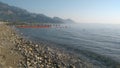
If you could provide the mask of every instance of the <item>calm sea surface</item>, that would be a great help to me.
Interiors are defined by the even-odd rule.
[[[61,28],[59,27],[55,28],[57,27],[49,28],[19,28],[19,31],[23,33],[23,35],[28,37],[32,39],[40,41],[41,40],[49,41],[53,43],[57,43],[62,45],[56,45],[58,46],[65,47],[63,48],[68,48],[72,50],[72,49],[77,50],[78,54],[79,52],[79,50],[86,51],[87,49],[87,51],[95,53],[101,55],[109,57],[112,59],[116,60],[116,61],[120,62],[120,27],[119,27],[120,25],[104,24],[68,24],[70,25],[66,24],[60,24]],[[64,26],[67,26],[65,29]]]

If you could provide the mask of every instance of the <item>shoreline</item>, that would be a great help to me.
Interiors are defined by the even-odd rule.
[[[83,61],[87,61],[88,63],[89,65],[89,63],[93,64],[93,67],[99,66],[96,68],[119,68],[120,67],[120,63],[117,61],[108,56],[102,55],[95,52],[92,52],[88,50],[79,49],[70,47],[67,47],[67,45],[57,43],[44,40],[40,39],[36,39],[38,40],[28,37],[25,37],[23,33],[23,37],[26,39],[27,38],[28,40],[32,40],[32,42],[34,42],[38,44],[41,43],[42,40],[42,44],[44,44],[48,47],[52,48],[54,51],[55,52],[59,51],[60,53],[64,53],[65,51],[65,54],[69,54],[69,56],[74,56],[72,55],[76,56],[73,58],[79,58]]]
[[[29,40],[27,40],[19,35],[20,40],[19,38],[20,41],[22,41],[17,44],[20,44],[15,47],[19,50],[16,51],[20,52],[24,57],[25,58],[23,59],[27,61],[23,61],[21,63],[21,66],[25,67],[27,66],[29,68],[28,66],[30,66],[34,68],[38,68],[36,66],[43,68],[45,67],[46,68],[53,68],[51,67],[56,68],[93,68],[94,65],[90,64],[92,63],[89,63],[77,58],[77,57],[71,55],[66,52],[65,54],[65,52],[55,48],[49,47],[45,44],[43,44],[39,43],[39,44]],[[34,60],[38,60],[40,61],[36,61],[36,63]],[[32,62],[30,61],[34,61],[34,62]],[[29,62],[27,62],[28,60]],[[23,51],[25,52],[22,52]],[[43,65],[40,65],[41,64]]]
[[[14,65],[18,65],[16,66],[13,65],[15,64],[12,64],[13,66],[10,65],[11,68],[103,68],[103,65],[102,67],[98,65],[93,64],[89,62],[85,61],[82,59],[70,54],[66,52],[64,52],[58,49],[55,49],[51,47],[49,47],[44,44],[37,44],[32,41],[28,40],[27,40],[18,34],[17,33],[13,27],[13,30],[10,26],[4,25],[1,26],[5,28],[3,29],[8,29],[8,27],[11,33],[7,34],[9,35],[9,34],[13,36],[11,37],[10,37],[12,41],[11,40],[12,45],[11,43],[11,48],[10,48],[7,50],[5,51],[9,51],[9,50],[13,52],[13,54],[14,52],[16,57],[17,56],[15,60],[16,60],[16,64]],[[2,31],[8,33],[9,31],[8,32],[4,31]],[[13,58],[14,60],[14,55],[13,56],[12,60]],[[1,65],[0,63],[1,66],[5,66],[3,65]],[[4,40],[6,40],[5,38]],[[8,56],[7,58],[9,58]],[[105,66],[104,68],[106,68]],[[8,38],[9,40],[9,37]],[[21,57],[18,57],[19,56]]]

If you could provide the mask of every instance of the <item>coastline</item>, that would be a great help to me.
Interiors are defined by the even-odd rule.
[[[51,47],[49,47],[44,44],[37,44],[31,41],[29,41],[25,39],[16,33],[16,31],[9,26],[7,25],[0,25],[1,26],[2,26],[1,30],[3,30],[3,32],[6,32],[6,36],[10,35],[11,36],[7,38],[10,43],[11,41],[11,46],[9,46],[10,48],[6,49],[6,51],[10,52],[8,51],[14,52],[11,54],[16,54],[11,56],[13,57],[9,59],[14,59],[15,64],[8,65],[8,68],[35,68],[101,68],[100,66],[93,64],[89,62],[88,62],[76,57],[76,56],[68,54],[68,53],[63,52],[58,49],[55,49],[55,50]],[[7,65],[4,65],[0,64],[2,67]],[[5,37],[4,40],[3,41],[7,39]],[[5,57],[8,58],[10,57]],[[16,59],[15,57],[16,55]],[[1,57],[0,59],[1,61]],[[4,38],[4,35],[3,36]]]

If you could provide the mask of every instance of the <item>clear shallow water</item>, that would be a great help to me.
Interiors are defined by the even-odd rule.
[[[120,62],[120,57],[119,59],[120,55],[120,27],[119,27],[120,25],[116,25],[108,24],[110,25],[104,24],[70,24],[66,24],[67,26],[67,28],[21,28],[19,29],[23,34],[24,35],[36,40],[36,39],[39,40],[44,40],[49,41],[54,43],[63,44],[62,47],[69,47],[70,49],[83,50],[83,51],[85,50],[96,53],[97,54],[106,56],[119,62]],[[59,44],[58,46],[60,46]]]

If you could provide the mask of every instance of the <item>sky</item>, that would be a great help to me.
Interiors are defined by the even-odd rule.
[[[69,18],[72,19],[77,22],[82,23],[112,23],[117,24],[119,23],[120,25],[120,0],[0,0],[2,2],[6,3],[10,5],[19,7],[27,10],[34,13],[41,13],[46,15],[50,17],[54,17],[55,16],[60,17],[65,19]]]

